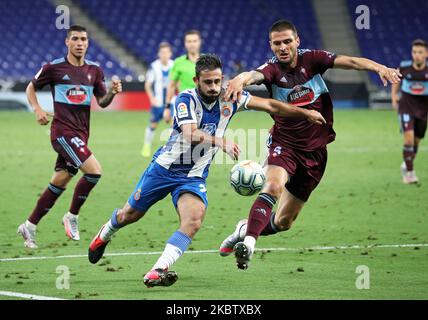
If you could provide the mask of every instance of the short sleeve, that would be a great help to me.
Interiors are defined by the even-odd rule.
[[[255,71],[257,71],[263,74],[264,78],[263,84],[268,85],[272,84],[274,82],[276,69],[273,63],[267,62],[256,69]]]
[[[178,81],[180,76],[178,65],[178,64],[174,62],[174,63],[169,74],[170,79],[173,81]]]
[[[96,80],[94,84],[94,95],[97,97],[101,97],[106,95],[107,94],[107,90],[106,88],[104,74],[101,68],[98,68],[98,70]]]
[[[322,50],[314,50],[312,51],[311,51],[314,69],[315,69],[317,74],[318,73],[322,74],[328,69],[333,68],[334,64],[334,60],[336,59],[337,55],[331,52],[326,51]]]
[[[53,82],[53,78],[50,64],[45,64],[39,71],[32,80],[32,82],[36,90],[40,90],[45,86],[52,83]]]
[[[195,113],[195,104],[193,101],[192,97],[188,94],[181,93],[177,98],[174,106],[175,110],[174,115],[176,119],[177,124],[179,127],[184,124],[195,123],[197,123],[197,121]]]
[[[237,111],[240,112],[238,111],[248,110],[247,107],[247,105],[251,98],[251,94],[247,91],[243,91],[240,99],[238,102]]]

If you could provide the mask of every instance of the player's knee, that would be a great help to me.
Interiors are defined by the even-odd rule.
[[[290,229],[291,229],[293,222],[289,220],[285,219],[280,219],[278,223],[276,224],[275,224],[278,230],[282,232],[282,231],[286,231]]]
[[[84,174],[83,177],[87,181],[93,184],[97,184],[101,178],[101,174]]]
[[[279,199],[284,188],[285,187],[281,184],[275,181],[273,182],[267,181],[263,189],[263,192],[268,194],[272,196],[277,199]]]

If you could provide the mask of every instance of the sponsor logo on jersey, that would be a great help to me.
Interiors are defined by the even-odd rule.
[[[203,131],[211,135],[214,135],[217,129],[217,125],[214,123],[206,123],[205,125],[204,123],[201,129]]]
[[[416,82],[412,84],[411,83],[410,88],[411,92],[415,94],[422,94],[425,90],[425,88],[423,84],[418,82]]]
[[[288,82],[286,78],[285,77],[284,75],[280,80],[280,82],[288,83],[286,82]]]
[[[293,88],[293,90],[288,94],[287,98],[287,102],[288,102],[293,105],[297,106],[301,106],[306,105],[312,102],[315,96],[314,92],[311,88],[300,85],[298,85]]]
[[[62,79],[63,80],[70,80],[70,76],[69,78],[68,74],[65,74]]]
[[[188,117],[189,114],[188,111],[187,105],[184,103],[180,103],[177,108],[177,114],[178,118]]]
[[[76,104],[80,104],[86,101],[88,93],[85,90],[85,89],[79,86],[77,86],[67,90],[66,95],[67,98],[71,103]]]

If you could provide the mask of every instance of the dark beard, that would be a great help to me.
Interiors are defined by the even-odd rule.
[[[203,93],[199,85],[197,90],[199,95],[205,103],[210,104],[214,102],[219,98],[220,94],[220,92],[218,95],[214,96],[208,96],[204,94]]]

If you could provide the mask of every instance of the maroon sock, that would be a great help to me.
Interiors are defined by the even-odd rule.
[[[272,212],[269,221],[266,225],[265,227],[260,234],[260,235],[265,236],[272,235],[278,233],[279,231],[277,227],[274,222],[275,214],[275,212]]]
[[[80,209],[86,200],[90,192],[95,186],[100,179],[101,175],[95,174],[85,174],[78,182],[76,185],[72,201],[69,212],[78,216]]]
[[[409,145],[404,145],[403,148],[403,158],[405,162],[407,170],[408,171],[413,171],[414,167],[413,168],[413,163],[415,156],[415,150],[413,146]]]
[[[65,189],[59,187],[52,184],[49,184],[42,194],[37,202],[36,206],[28,219],[33,224],[37,225],[44,215],[46,215],[51,208],[52,208],[56,201]]]
[[[247,231],[246,235],[251,236],[257,239],[258,237],[269,222],[272,213],[272,209],[276,202],[276,200],[270,195],[266,193],[261,193],[257,198],[252,207],[250,211],[249,217],[247,225]]]

